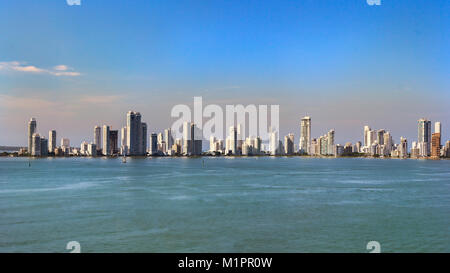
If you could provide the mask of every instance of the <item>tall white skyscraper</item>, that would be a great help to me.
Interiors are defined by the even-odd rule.
[[[187,155],[191,153],[192,141],[192,137],[190,127],[191,129],[191,123],[189,122],[184,122],[183,125],[183,145],[182,150],[183,154]]]
[[[393,144],[392,137],[389,131],[386,131],[383,136],[384,140],[383,141],[384,143],[385,155],[390,155],[390,152],[391,154]]]
[[[237,154],[238,148],[237,128],[233,126],[232,125],[229,129],[229,137],[230,145],[229,149],[230,149],[232,154],[235,155]]]
[[[370,139],[370,133],[371,129],[368,125],[364,126],[364,147],[369,147],[371,146]]]
[[[269,138],[270,146],[270,153],[271,155],[275,155],[279,154],[279,141],[278,134],[276,131],[272,131],[270,134]]]
[[[332,130],[329,131],[327,135],[327,154],[329,155],[333,155],[335,154],[334,139],[335,132],[333,128]]]
[[[56,130],[50,130],[49,133],[48,147],[48,151],[51,153],[53,153],[56,147]]]
[[[99,126],[95,126],[94,129],[94,143],[97,150],[100,150],[102,148],[101,141],[101,127]]]
[[[309,116],[305,116],[305,117],[301,119],[300,141],[299,144],[299,152],[303,154],[310,154],[311,136],[311,119]]]
[[[441,122],[435,122],[435,127],[434,132],[437,133],[441,133]]]
[[[31,154],[32,154],[32,148],[33,138],[33,134],[36,133],[37,123],[35,118],[31,118],[28,124],[28,153]]]
[[[122,127],[121,130],[121,140],[120,144],[121,148],[121,154],[124,155],[128,154],[127,143],[127,127]]]
[[[102,154],[106,156],[111,155],[110,135],[110,126],[104,125],[103,126],[103,135],[102,133],[103,139]]]
[[[39,134],[37,133],[33,133],[32,137],[31,154],[33,156],[41,156],[41,139]]]

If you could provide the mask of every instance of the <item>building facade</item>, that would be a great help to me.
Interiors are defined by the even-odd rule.
[[[311,138],[311,118],[308,116],[306,116],[301,119],[300,130],[299,153],[303,154],[310,154]]]

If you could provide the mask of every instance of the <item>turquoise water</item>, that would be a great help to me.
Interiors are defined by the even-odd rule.
[[[68,252],[65,248],[68,241],[79,241],[82,252],[367,252],[366,243],[374,240],[380,243],[382,252],[450,252],[450,161],[359,159],[278,158],[263,157],[259,158],[163,158],[129,159],[126,165],[119,159],[81,158],[34,159],[29,167],[27,158],[0,158],[0,252]]]

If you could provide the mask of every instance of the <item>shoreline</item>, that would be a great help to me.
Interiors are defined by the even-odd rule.
[[[266,154],[260,155],[215,155],[205,154],[203,155],[190,156],[186,155],[157,155],[135,156],[124,156],[127,158],[190,158],[194,159],[195,158],[249,158],[272,157],[276,158],[279,157],[292,158],[296,157],[301,158],[317,159],[321,158],[332,159],[345,158],[374,159],[398,159],[405,160],[403,159],[420,160],[450,160],[450,158],[446,157],[435,158],[427,157],[413,157],[401,158],[397,157],[367,156],[362,155],[356,156],[322,156],[300,155],[296,154],[292,155],[270,155]],[[113,159],[118,159],[125,157],[120,155],[106,156],[90,156],[78,155],[56,156],[52,155],[46,156],[40,156],[18,155],[16,151],[15,153],[4,153],[0,154],[0,158],[25,158],[34,159],[57,158],[90,158]]]

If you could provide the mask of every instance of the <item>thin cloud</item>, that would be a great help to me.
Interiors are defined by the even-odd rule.
[[[69,67],[65,65],[56,65],[58,66],[54,66],[53,69],[59,71],[65,71],[69,69]]]
[[[39,74],[44,74],[56,76],[62,76],[75,77],[81,75],[81,73],[75,71],[71,68],[65,65],[59,65],[55,66],[51,69],[40,68],[32,65],[28,65],[24,62],[12,61],[10,62],[0,62],[0,71],[20,72],[24,73]]]

